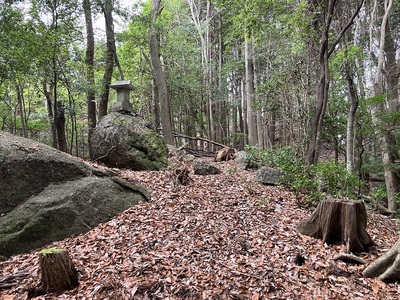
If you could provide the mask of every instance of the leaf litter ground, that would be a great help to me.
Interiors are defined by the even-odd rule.
[[[281,187],[264,186],[253,181],[255,172],[238,169],[233,162],[217,163],[223,174],[207,176],[191,175],[192,181],[186,186],[174,184],[170,170],[155,172],[137,172],[120,170],[122,177],[146,185],[152,192],[151,200],[133,207],[106,223],[99,225],[86,234],[72,237],[48,246],[64,248],[68,251],[81,275],[80,286],[61,295],[40,296],[33,299],[248,299],[399,299],[400,287],[398,283],[386,284],[377,280],[363,278],[362,271],[365,267],[332,260],[335,254],[345,252],[345,245],[326,246],[320,241],[300,234],[297,229],[299,222],[308,218],[313,209],[302,205],[303,200]],[[28,254],[17,255],[0,263],[0,281],[10,275],[16,275],[9,288],[0,290],[0,299],[28,299],[27,290],[40,284],[40,272],[38,264],[38,250]],[[387,251],[398,239],[397,222],[376,214],[369,214],[368,231],[376,244],[368,253],[360,253],[361,257],[369,263]],[[298,257],[305,257],[304,264],[300,265]]]

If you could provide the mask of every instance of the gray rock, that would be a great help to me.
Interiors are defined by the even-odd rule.
[[[237,165],[241,168],[246,170],[249,169],[256,168],[258,167],[256,162],[255,161],[251,159],[246,151],[239,151],[236,155],[235,161]]]
[[[30,197],[38,194],[47,186],[52,183],[57,183],[62,181],[75,180],[92,175],[100,176],[117,175],[111,171],[96,169],[87,164],[83,161],[46,145],[27,139],[13,135],[0,130],[0,215],[10,211]]]
[[[196,161],[193,166],[195,176],[196,175],[214,175],[219,174],[222,172],[216,167],[206,162],[200,162]]]
[[[131,183],[116,176],[115,172],[100,169],[93,167],[79,159],[42,144],[0,131],[0,190],[4,191],[0,196],[0,256],[10,256],[17,253],[26,252],[72,235],[86,232],[100,223],[105,222],[130,207],[141,201],[149,200],[149,193],[144,187]]]
[[[168,162],[168,149],[162,137],[155,131],[146,126],[145,121],[138,117],[117,112],[112,112],[102,118],[92,134],[92,148],[93,158],[111,167],[128,168],[134,170],[159,170],[167,166]]]
[[[281,175],[281,171],[277,169],[266,167],[261,167],[257,172],[255,177],[255,181],[267,185],[278,185]]]

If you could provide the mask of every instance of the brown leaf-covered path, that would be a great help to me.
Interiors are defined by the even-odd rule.
[[[81,274],[80,285],[75,289],[58,296],[54,295],[39,296],[34,299],[243,299],[399,299],[400,287],[397,283],[385,284],[376,280],[363,278],[361,273],[366,265],[347,265],[343,262],[332,260],[334,254],[345,252],[345,245],[328,246],[319,241],[300,234],[297,230],[298,223],[310,215],[312,208],[306,208],[295,195],[280,187],[267,187],[254,182],[255,171],[245,171],[235,167],[232,161],[217,164],[223,171],[221,175],[203,176],[190,175],[193,180],[186,186],[174,186],[169,171],[153,172],[136,172],[121,170],[122,176],[140,182],[152,191],[152,201],[134,206],[117,217],[85,234],[54,243],[48,247],[60,247],[67,250]],[[38,285],[40,280],[37,251],[28,254],[18,255],[0,263],[0,280],[11,274],[30,274],[30,276],[17,276],[9,283],[16,284],[10,288],[0,290],[0,299],[27,299],[27,289]],[[369,263],[387,250],[398,240],[397,223],[382,216],[370,214],[367,229],[376,245],[369,253],[361,253],[361,257]],[[304,265],[299,262],[299,257],[305,257]]]

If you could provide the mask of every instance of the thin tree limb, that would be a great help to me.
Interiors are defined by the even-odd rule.
[[[336,46],[339,42],[347,30],[351,27],[361,8],[363,6],[364,0],[361,0],[356,10],[347,24],[343,27],[341,31],[338,35],[335,40],[332,44],[330,49],[328,53],[328,57],[330,57],[334,51]]]

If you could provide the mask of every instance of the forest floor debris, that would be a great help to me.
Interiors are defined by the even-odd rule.
[[[242,170],[230,161],[215,163],[223,172],[217,175],[207,176],[190,175],[193,180],[186,185],[176,185],[166,171],[153,172],[119,170],[123,177],[147,186],[152,192],[151,201],[134,206],[110,221],[94,228],[87,234],[71,237],[47,246],[66,249],[81,274],[79,287],[59,295],[47,295],[34,298],[41,299],[240,299],[399,299],[400,286],[397,282],[388,284],[377,280],[364,278],[362,274],[365,265],[348,264],[332,260],[336,254],[345,252],[345,245],[325,245],[320,241],[300,234],[297,229],[298,224],[309,217],[314,208],[301,205],[304,201],[282,187],[260,185],[254,181],[255,170]],[[9,286],[0,290],[0,300],[28,299],[28,289],[39,285],[40,277],[38,250],[27,254],[16,255],[0,263],[0,278],[13,278]],[[399,238],[397,221],[384,216],[369,213],[367,230],[376,244],[368,253],[361,253],[360,257],[368,264],[387,251]]]

